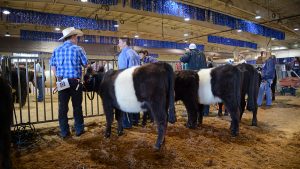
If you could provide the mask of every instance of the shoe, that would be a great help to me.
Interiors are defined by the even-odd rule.
[[[64,135],[60,133],[60,137],[63,139],[66,139],[70,137],[71,135],[71,133],[69,131],[68,133]]]
[[[83,132],[82,130],[81,132],[74,134],[78,137],[85,133],[84,129]]]

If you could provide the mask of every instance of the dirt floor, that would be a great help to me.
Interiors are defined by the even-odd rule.
[[[276,100],[271,108],[261,107],[258,113],[258,127],[250,126],[252,117],[252,113],[246,112],[240,125],[240,135],[235,138],[231,137],[229,131],[230,117],[217,117],[214,108],[211,109],[212,112],[210,116],[205,118],[202,126],[194,130],[185,128],[186,117],[183,117],[182,112],[186,109],[181,105],[176,105],[178,120],[174,125],[169,125],[167,130],[166,139],[166,143],[161,151],[156,151],[152,148],[157,136],[155,125],[149,124],[144,128],[139,126],[125,131],[125,135],[118,137],[116,134],[116,123],[114,123],[114,127],[111,139],[104,139],[103,134],[105,127],[105,121],[103,116],[86,119],[86,133],[79,137],[73,136],[71,138],[63,140],[58,135],[59,132],[58,127],[44,128],[45,125],[37,129],[39,135],[35,138],[36,143],[25,149],[18,150],[14,150],[13,156],[14,168],[19,169],[63,169],[118,168],[122,169],[131,168],[209,168],[273,168],[300,168],[300,98],[291,96],[278,96]],[[53,126],[57,126],[56,122]]]

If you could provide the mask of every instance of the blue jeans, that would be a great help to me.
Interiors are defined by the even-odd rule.
[[[266,81],[262,81],[260,85],[258,96],[257,102],[258,106],[261,106],[264,98],[264,94],[266,94],[266,106],[271,106],[272,102],[272,94],[271,89],[272,79],[267,79]]]
[[[133,124],[134,125],[138,125],[140,116],[140,113],[131,113],[123,112],[123,117],[122,122],[123,128],[131,128]]]
[[[37,99],[39,100],[37,101],[42,101],[44,97],[43,84],[43,78],[42,77],[38,77],[37,80],[38,95]]]
[[[204,105],[203,108],[203,112],[201,113],[205,116],[208,116],[209,115],[209,111],[210,107],[209,105]]]
[[[74,126],[76,134],[76,135],[82,133],[84,130],[84,122],[82,108],[82,86],[80,83],[78,90],[76,90],[78,83],[79,82],[75,79],[69,79],[70,88],[68,88],[58,92],[59,106],[59,124],[61,132],[61,136],[66,136],[70,133],[68,121],[68,114],[67,116],[68,110],[69,110],[68,105],[70,98],[71,98],[73,110],[74,122]]]

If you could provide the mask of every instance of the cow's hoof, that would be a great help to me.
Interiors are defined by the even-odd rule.
[[[105,138],[109,138],[111,135],[110,133],[105,133]]]
[[[237,132],[236,132],[232,131],[231,134],[232,137],[236,137],[240,134]]]
[[[122,131],[118,131],[117,134],[119,136],[121,136],[125,133]]]
[[[196,129],[197,125],[193,125],[188,123],[186,125],[187,128],[192,129]]]
[[[252,122],[252,126],[257,126],[257,122]]]

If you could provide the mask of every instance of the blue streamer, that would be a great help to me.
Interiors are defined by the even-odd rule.
[[[213,43],[221,44],[231,46],[245,47],[250,48],[257,49],[257,44],[255,43],[243,41],[229,38],[226,38],[218,36],[208,36],[208,42]]]
[[[165,41],[152,40],[142,39],[130,39],[131,44],[134,46],[139,46],[147,48],[164,48],[179,49],[183,49],[188,47],[188,44],[184,43],[180,43]],[[62,37],[62,33],[45,32],[35,31],[21,30],[20,34],[20,38],[23,40],[44,41],[58,41],[59,38]],[[98,44],[102,44],[117,45],[118,43],[118,37],[105,36],[87,35],[82,36],[84,37],[79,37],[79,42],[85,43]],[[197,45],[197,49],[204,51],[204,45],[198,44]]]
[[[218,25],[226,26],[233,29],[241,29],[246,32],[267,37],[271,37],[275,38],[279,40],[285,40],[285,33],[274,29],[270,28],[248,21],[240,19],[220,13],[188,5],[170,0],[131,0],[131,8],[138,10],[141,10],[153,12],[160,14],[167,15],[176,16],[185,18],[188,17],[191,19],[202,21],[206,21],[211,22]]]
[[[100,30],[107,31],[117,31],[117,28],[113,26],[118,23],[116,22],[118,21],[108,20],[99,20],[81,17],[63,15],[57,14],[53,14],[40,12],[25,10],[21,10],[8,8],[4,8],[9,10],[12,13],[6,17],[7,22],[16,23],[24,23],[41,25],[57,27],[74,27],[78,29]],[[5,9],[0,7],[1,11]]]

